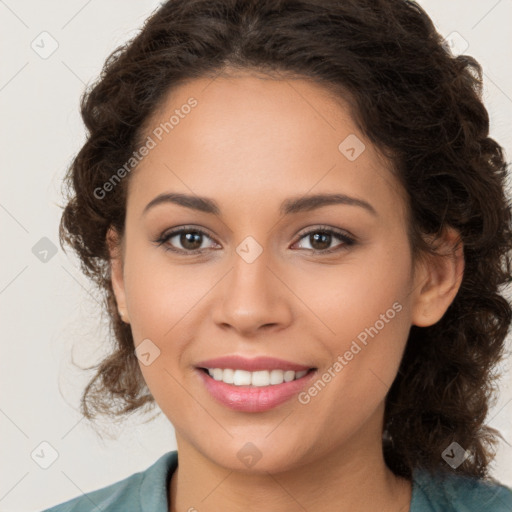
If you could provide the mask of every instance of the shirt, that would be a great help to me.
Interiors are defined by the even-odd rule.
[[[178,464],[177,450],[166,453],[144,471],[138,472],[120,481],[77,497],[41,512],[168,512],[167,490],[170,479]],[[433,475],[421,469],[415,469],[412,475],[412,496],[410,512],[512,512],[512,490],[496,482],[490,482],[470,477],[453,474],[437,473]]]

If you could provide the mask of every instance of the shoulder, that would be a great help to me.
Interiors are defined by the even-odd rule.
[[[413,474],[413,501],[411,505],[411,512],[480,512],[490,510],[494,512],[512,512],[512,490],[494,480],[485,480],[467,476],[445,472],[432,473],[422,469],[417,469]]]
[[[167,512],[167,481],[170,472],[175,471],[177,464],[177,452],[173,451],[165,454],[144,471],[138,472],[122,480],[96,490],[89,492],[45,510],[41,512],[90,512],[95,509],[104,512],[144,512],[148,510],[156,512]]]

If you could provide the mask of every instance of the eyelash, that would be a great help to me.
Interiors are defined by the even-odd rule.
[[[304,249],[314,254],[325,255],[340,251],[356,244],[355,239],[340,231],[324,226],[321,226],[302,234],[299,238],[296,243],[308,236],[315,233],[330,234],[340,239],[343,243],[334,248],[324,250]],[[201,229],[190,226],[186,226],[167,233],[164,233],[157,239],[153,241],[158,247],[163,246],[164,251],[169,251],[183,255],[195,255],[203,253],[207,249],[185,250],[178,249],[163,245],[174,236],[186,233],[194,233],[203,235],[213,240],[214,239]]]

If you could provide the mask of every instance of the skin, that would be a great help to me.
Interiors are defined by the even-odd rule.
[[[456,231],[446,229],[439,246],[454,255],[450,258],[412,259],[406,228],[407,195],[373,145],[359,132],[344,102],[329,95],[321,86],[302,79],[271,79],[251,73],[196,79],[174,90],[150,120],[145,136],[194,96],[199,104],[152,149],[129,178],[125,235],[120,241],[110,230],[112,280],[120,314],[130,323],[136,346],[149,337],[161,353],[149,366],[139,365],[153,397],[175,428],[180,463],[169,484],[169,511],[300,510],[331,511],[409,511],[412,483],[395,476],[385,465],[381,447],[385,396],[397,373],[411,325],[426,326],[438,322],[454,298],[461,283],[464,263]],[[257,413],[236,412],[211,398],[193,368],[199,361],[224,355],[271,356],[318,368],[320,376],[349,349],[352,341],[397,302],[403,307],[307,405],[294,398],[271,410]],[[290,197],[320,193],[342,193],[371,203],[376,216],[358,205],[337,204],[286,216],[279,215],[280,202]],[[221,211],[217,216],[170,203],[160,204],[142,214],[147,204],[162,192],[176,192],[214,198]],[[181,255],[163,249],[166,245],[187,251],[177,235],[159,247],[153,242],[165,231],[188,224],[209,232],[195,245],[204,249],[203,255]],[[322,225],[345,231],[357,241],[350,247],[335,236],[322,246],[303,234]],[[367,147],[354,162],[347,159],[337,147],[349,134],[355,134]],[[235,250],[247,236],[253,237],[264,251],[249,265]],[[236,456],[248,441],[255,445],[262,457],[250,468]],[[312,254],[312,248],[340,248],[329,255]]]

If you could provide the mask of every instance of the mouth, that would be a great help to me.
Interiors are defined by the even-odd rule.
[[[202,362],[195,367],[196,371],[208,393],[215,401],[233,410],[243,412],[262,412],[272,409],[289,400],[299,393],[312,379],[317,372],[318,367],[310,367],[275,358],[261,357],[249,359],[238,356],[227,356]]]

